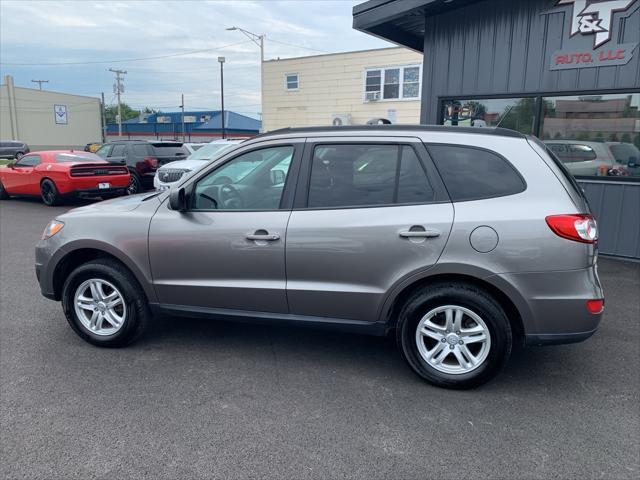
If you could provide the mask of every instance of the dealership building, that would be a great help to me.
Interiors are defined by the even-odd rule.
[[[356,29],[423,53],[420,123],[427,124],[506,127],[537,136],[560,158],[582,186],[600,226],[600,252],[613,255],[640,259],[640,48],[640,0],[370,0],[353,7],[353,25]]]

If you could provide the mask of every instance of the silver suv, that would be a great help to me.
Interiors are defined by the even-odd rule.
[[[505,129],[382,125],[366,127],[328,127],[278,130],[243,143],[165,192],[128,197],[78,208],[56,218],[48,225],[36,249],[36,270],[43,295],[61,302],[70,326],[85,340],[98,346],[119,347],[136,340],[155,313],[269,323],[281,322],[380,335],[395,331],[400,353],[417,374],[435,385],[465,389],[486,382],[502,368],[515,344],[540,345],[583,341],[596,331],[605,304],[596,268],[596,226],[580,188],[546,146],[536,139]]]

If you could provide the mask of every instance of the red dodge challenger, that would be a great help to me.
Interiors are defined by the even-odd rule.
[[[107,198],[125,194],[130,181],[130,175],[126,166],[115,165],[104,160],[93,153],[69,150],[45,151],[29,153],[12,165],[0,169],[0,199],[5,199],[11,196],[40,196],[45,204],[51,206],[59,204],[66,198],[81,197],[96,197]]]

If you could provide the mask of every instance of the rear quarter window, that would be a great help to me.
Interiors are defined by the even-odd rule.
[[[526,185],[523,179],[511,164],[496,153],[475,147],[447,145],[427,145],[428,150],[444,182],[452,201],[466,201],[505,196],[520,193],[526,189]]]

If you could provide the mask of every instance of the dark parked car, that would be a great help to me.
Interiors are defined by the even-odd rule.
[[[162,141],[130,140],[117,140],[103,145],[95,153],[101,157],[112,163],[126,164],[131,174],[130,186],[127,192],[134,194],[153,188],[153,181],[157,167],[176,160],[183,160],[190,154],[182,142]]]
[[[4,141],[0,141],[0,158],[11,158],[20,159],[24,154],[31,152],[27,144],[23,142],[17,141]]]

